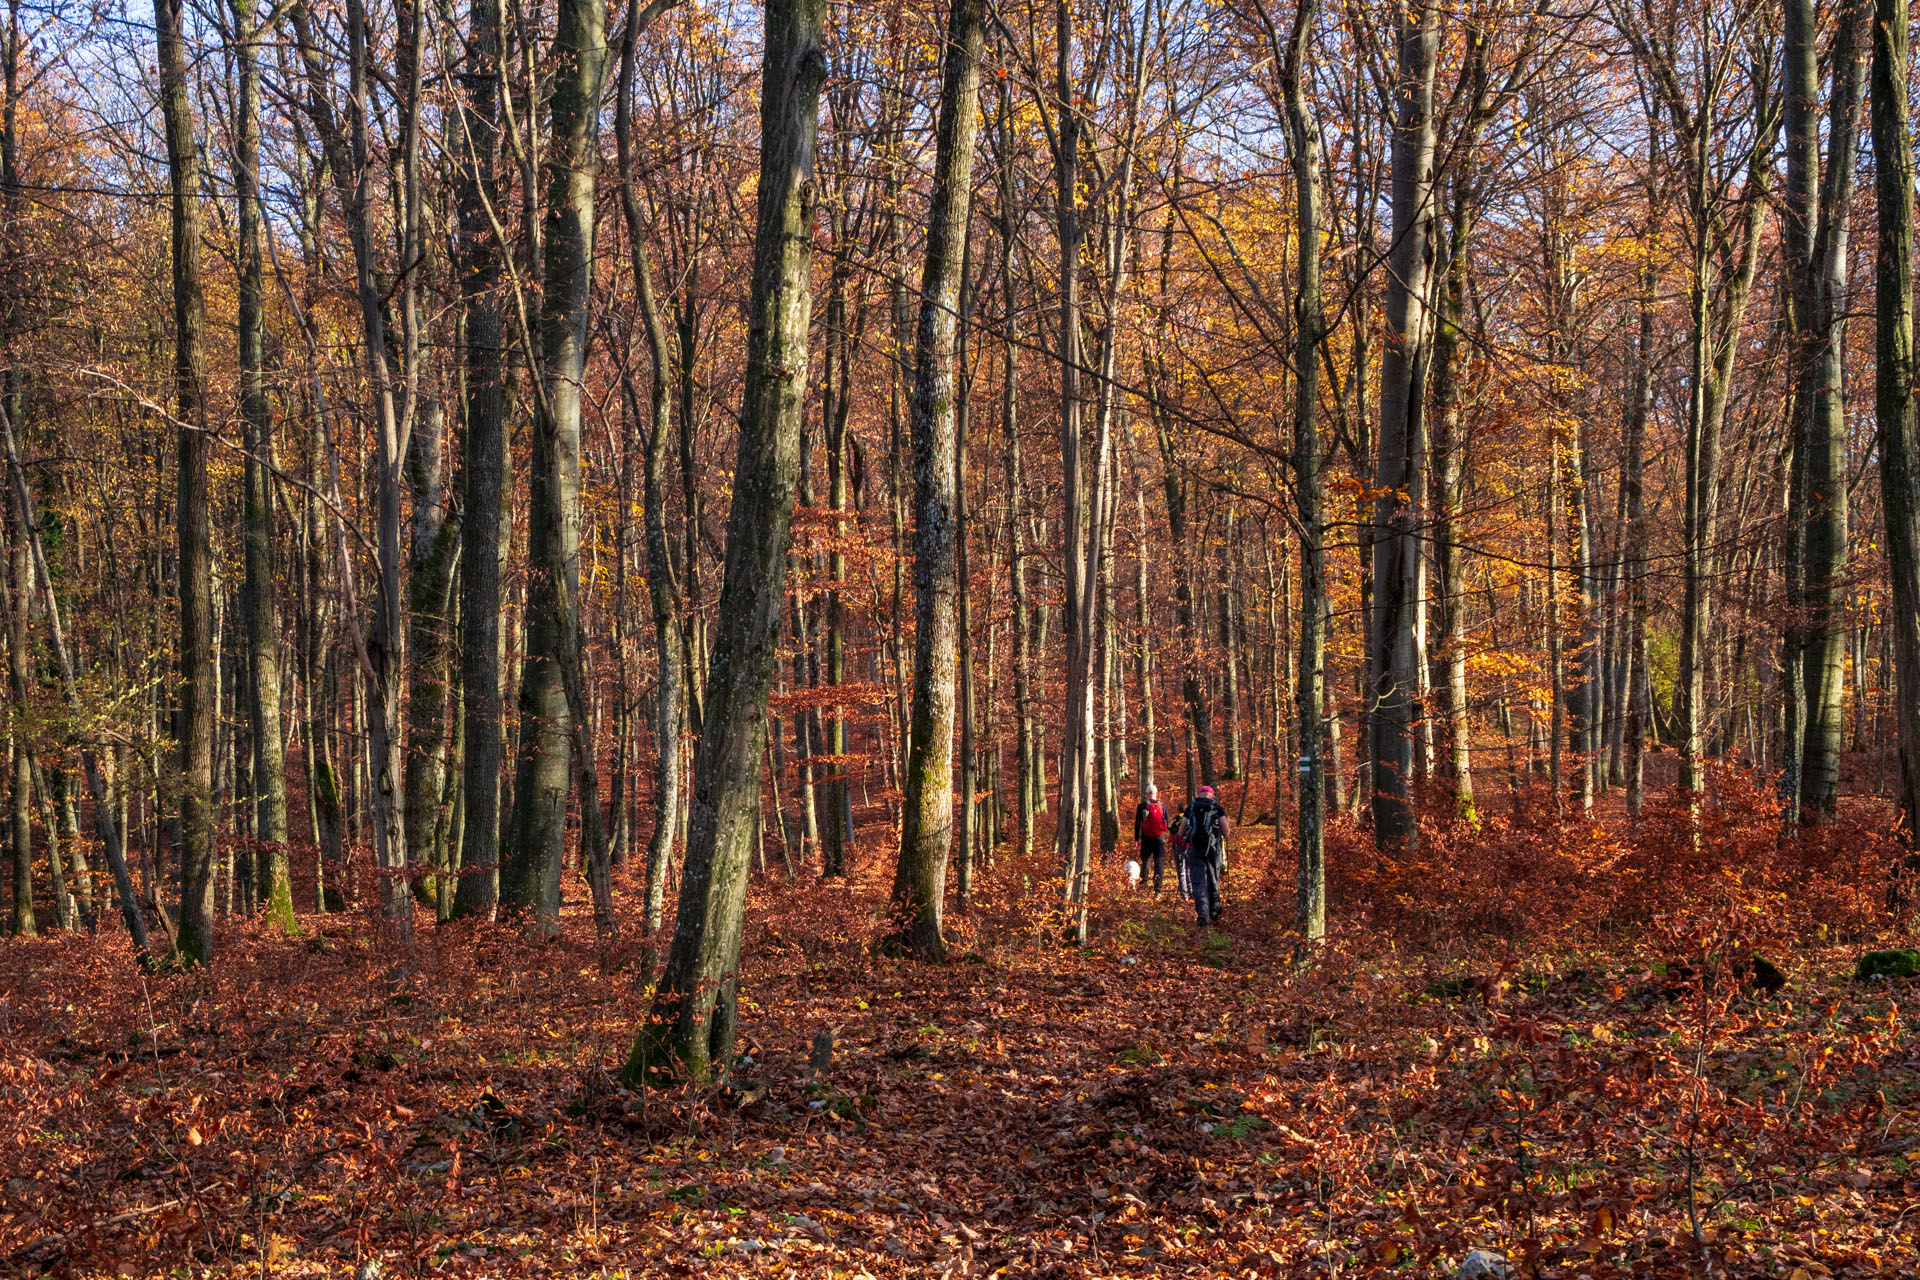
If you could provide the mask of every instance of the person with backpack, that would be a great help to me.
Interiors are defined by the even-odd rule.
[[[1136,808],[1134,827],[1135,837],[1139,847],[1138,861],[1142,874],[1151,865],[1155,894],[1162,892],[1168,825],[1164,809],[1157,798],[1157,787],[1150,783]]]
[[[1232,824],[1211,786],[1202,786],[1184,813],[1185,865],[1199,926],[1208,927],[1222,915],[1220,882],[1224,869],[1225,845]]]

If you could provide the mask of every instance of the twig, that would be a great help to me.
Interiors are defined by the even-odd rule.
[[[41,1237],[15,1250],[8,1258],[11,1263],[30,1262],[58,1245],[94,1231],[119,1226],[145,1216],[179,1206],[183,1202],[177,1198],[113,1214],[90,1222],[63,1233]]]

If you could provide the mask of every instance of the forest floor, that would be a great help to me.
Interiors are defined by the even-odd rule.
[[[1471,867],[1378,867],[1350,831],[1335,844],[1334,938],[1310,970],[1292,964],[1288,871],[1270,866],[1271,832],[1239,837],[1223,928],[1200,932],[1178,897],[1127,889],[1113,859],[1098,874],[1090,947],[1063,948],[1044,855],[983,870],[970,914],[953,917],[957,960],[941,968],[873,956],[888,861],[876,846],[851,880],[757,878],[750,902],[740,1068],[723,1091],[627,1095],[613,1081],[646,1004],[639,944],[602,954],[583,900],[570,904],[559,940],[536,945],[506,926],[425,927],[406,957],[361,915],[303,916],[298,938],[227,926],[213,972],[142,977],[117,936],[0,942],[0,1272],[86,1276],[990,1276],[1442,1276],[1479,1247],[1536,1276],[1913,1276],[1920,1243],[1920,1045],[1903,1020],[1920,984],[1851,981],[1862,948],[1899,939],[1869,926],[1752,925],[1776,915],[1733,891],[1679,911],[1677,885],[1655,881],[1652,910],[1617,928],[1579,904],[1595,897],[1627,912],[1636,894],[1618,865],[1589,864],[1590,885],[1535,883],[1561,854],[1535,854],[1504,889],[1489,890]],[[1541,892],[1567,895],[1566,929],[1407,913],[1405,884],[1462,908],[1484,890],[1524,914]],[[1491,818],[1473,849],[1537,847],[1547,824]],[[1773,994],[1743,979],[1762,935],[1787,982]],[[835,1036],[833,1062],[816,1079],[806,1065],[821,1031]],[[1605,846],[1601,833],[1569,823],[1559,849]]]

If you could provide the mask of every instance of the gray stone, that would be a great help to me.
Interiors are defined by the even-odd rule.
[[[1456,1280],[1509,1280],[1512,1274],[1507,1259],[1501,1254],[1486,1250],[1474,1249],[1463,1258],[1456,1274]]]

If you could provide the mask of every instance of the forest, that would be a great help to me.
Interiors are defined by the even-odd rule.
[[[0,120],[0,593],[6,655],[0,961],[0,1273],[28,1276],[1405,1277],[1902,1277],[1920,1254],[1920,1044],[1903,1021],[1920,973],[1920,398],[1916,377],[1914,59],[1902,0],[517,0],[6,0]]]

